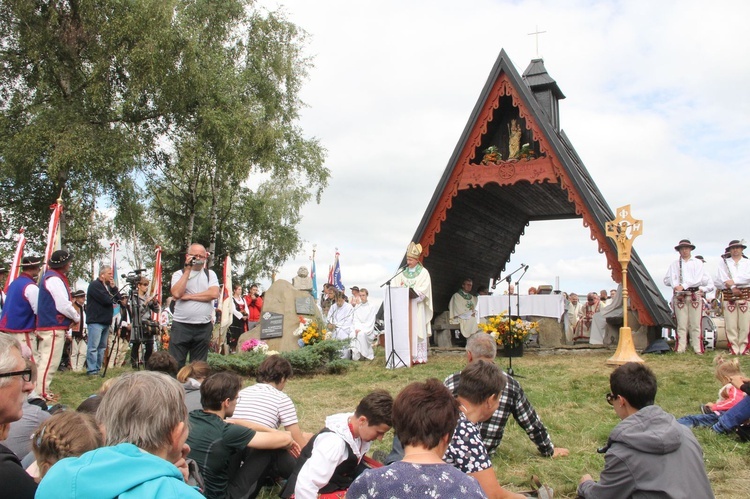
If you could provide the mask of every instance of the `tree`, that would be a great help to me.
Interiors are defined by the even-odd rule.
[[[150,0],[82,2],[78,0],[5,0],[0,5],[0,184],[21,195],[0,202],[0,222],[16,225],[23,219],[45,228],[46,207],[54,201],[61,190],[72,200],[109,198],[116,211],[114,228],[124,238],[137,239],[144,248],[151,246],[151,239],[169,236],[164,255],[184,250],[187,242],[198,237],[215,245],[214,255],[226,248],[244,245],[228,239],[237,233],[226,228],[231,208],[251,174],[291,180],[291,186],[306,185],[300,199],[319,198],[330,174],[323,164],[323,150],[315,139],[306,139],[297,125],[301,104],[298,93],[310,62],[301,55],[305,34],[278,12],[257,11],[250,0]],[[8,251],[13,231],[0,233],[0,251]],[[105,230],[88,228],[88,242],[105,238]],[[91,217],[78,217],[75,222],[85,225]]]

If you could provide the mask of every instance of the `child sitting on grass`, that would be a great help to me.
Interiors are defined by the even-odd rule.
[[[715,375],[718,381],[723,385],[719,392],[719,399],[714,403],[709,403],[701,406],[701,414],[684,416],[677,421],[684,425],[693,427],[712,426],[717,422],[722,413],[730,409],[745,397],[745,393],[734,386],[731,382],[731,377],[738,375],[745,377],[740,368],[739,361],[737,358],[728,359],[720,354],[714,360],[715,366]]]
[[[104,446],[104,440],[103,431],[92,415],[88,414],[70,411],[58,412],[41,424],[32,437],[32,446],[36,461],[27,471],[38,480],[42,479],[49,469],[62,458],[82,456],[85,452]],[[36,464],[37,470],[33,470]]]
[[[391,429],[393,399],[389,393],[383,390],[375,390],[364,397],[359,403],[354,413],[341,413],[326,417],[325,428],[312,438],[304,448],[299,458],[295,469],[281,494],[282,498],[290,498],[293,493],[296,499],[314,499],[320,497],[344,497],[344,492],[356,477],[366,469],[362,461],[373,440],[381,440],[384,434]]]

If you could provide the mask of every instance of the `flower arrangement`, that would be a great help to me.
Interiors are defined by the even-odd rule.
[[[507,311],[503,311],[498,315],[488,318],[486,323],[482,323],[479,325],[482,330],[493,337],[498,345],[502,345],[508,348],[514,348],[523,345],[526,339],[538,326],[538,322],[527,321],[519,318],[511,320],[507,315]]]
[[[257,352],[265,354],[269,354],[269,352],[267,343],[259,339],[251,338],[243,343],[240,348],[244,352]]]
[[[329,339],[329,335],[325,328],[315,320],[306,318],[300,316],[300,325],[294,333],[295,336],[299,336],[301,344],[305,346],[313,345],[324,340]]]

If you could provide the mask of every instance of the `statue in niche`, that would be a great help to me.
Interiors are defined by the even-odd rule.
[[[521,136],[522,132],[520,123],[517,119],[512,119],[509,128],[509,159],[518,159],[520,154],[521,144]]]

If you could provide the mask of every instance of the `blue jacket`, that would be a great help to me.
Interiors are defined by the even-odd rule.
[[[181,472],[172,464],[165,460],[141,450],[133,444],[124,443],[111,447],[104,447],[90,451],[77,458],[66,458],[53,465],[40,483],[36,495],[36,499],[60,499],[73,498],[86,499],[90,498],[103,499],[118,497],[122,499],[175,498],[199,499],[204,497],[197,490],[184,482]]]

